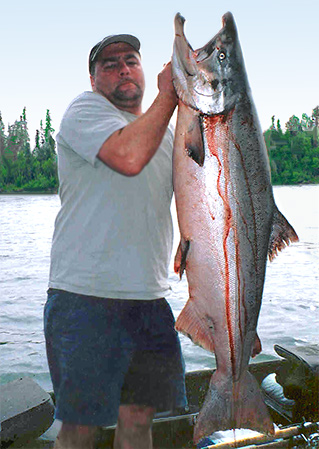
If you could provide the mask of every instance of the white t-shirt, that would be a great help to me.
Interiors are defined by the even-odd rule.
[[[170,209],[173,189],[172,182],[172,158],[173,136],[172,130],[168,129],[156,154],[139,175],[132,177],[127,177],[114,171],[98,159],[97,155],[102,145],[109,136],[137,118],[135,115],[119,110],[100,94],[85,91],[71,103],[63,117],[57,139],[58,161],[61,207],[56,219],[52,245],[49,287],[97,297],[127,299],[153,299],[166,296],[169,290],[168,279],[168,266],[171,254],[173,236]]]

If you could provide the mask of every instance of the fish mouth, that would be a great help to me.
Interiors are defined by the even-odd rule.
[[[195,89],[194,88],[194,92],[199,95],[204,97],[213,98],[215,94],[216,95],[219,95],[219,93],[206,94],[200,91],[198,91]]]
[[[218,82],[212,73],[208,73],[204,68],[199,66],[211,55],[209,54],[215,50],[212,45],[209,51],[205,50],[194,51],[187,39],[184,32],[185,17],[178,13],[175,17],[175,37],[172,61],[173,81],[178,97],[187,105],[206,114],[219,113],[223,108],[221,104],[222,98],[222,92]]]
[[[226,35],[228,42],[236,42],[237,32],[233,17],[231,13],[226,13],[222,19],[223,28],[204,46],[194,51],[184,33],[185,18],[180,13],[176,14],[174,23],[175,29],[175,36],[172,63],[173,81],[177,95],[184,104],[204,114],[211,115],[220,114],[230,109],[234,99],[230,94],[228,78],[230,74],[229,66],[229,62],[226,57],[226,51],[222,53],[222,40]],[[226,61],[221,65],[222,56]]]

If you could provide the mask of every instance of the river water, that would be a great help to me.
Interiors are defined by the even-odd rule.
[[[59,208],[59,199],[57,195],[0,195],[0,384],[24,376],[32,377],[44,388],[48,390],[52,389],[46,360],[42,317],[47,288],[49,265],[49,255],[55,217]],[[267,357],[275,355],[273,347],[276,343],[285,346],[319,348],[319,185],[291,186],[274,187],[274,193],[278,207],[294,227],[301,241],[285,249],[272,263],[268,263],[263,301],[258,326],[258,332],[262,341],[263,351],[259,357]],[[194,345],[188,338],[181,336],[182,345],[187,371],[214,367],[214,357],[204,350]],[[177,317],[187,299],[187,286],[186,279],[179,280],[178,276],[173,272],[173,257],[170,267],[170,281],[172,292],[168,299]],[[179,240],[178,229],[175,225],[175,249]],[[176,218],[173,210],[175,224]]]

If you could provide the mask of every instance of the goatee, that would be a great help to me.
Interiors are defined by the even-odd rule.
[[[122,86],[118,86],[113,92],[113,98],[118,100],[119,101],[123,102],[128,101],[135,101],[141,99],[143,96],[143,92],[141,88],[136,84],[134,82],[136,89],[132,90],[128,90],[128,91],[119,89]]]

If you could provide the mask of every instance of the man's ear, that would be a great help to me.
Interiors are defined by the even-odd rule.
[[[90,80],[93,92],[95,89],[95,79],[93,75],[90,75]]]

